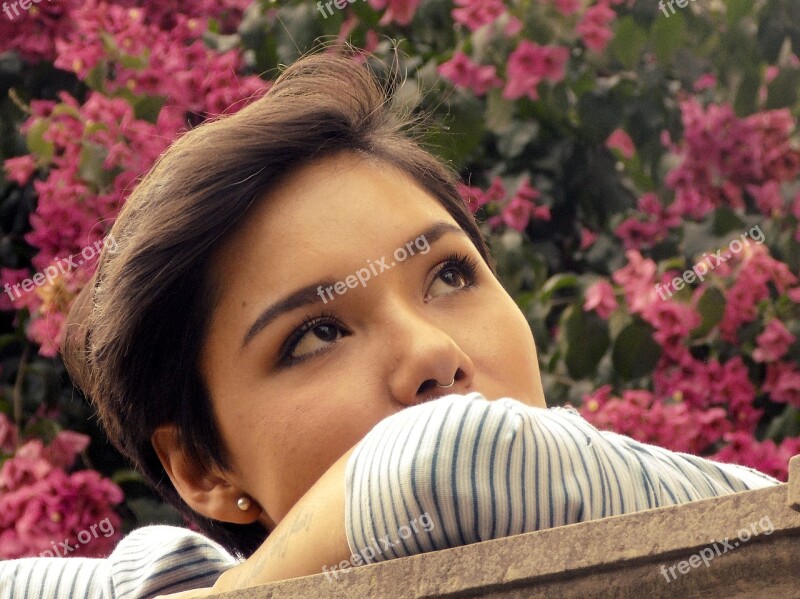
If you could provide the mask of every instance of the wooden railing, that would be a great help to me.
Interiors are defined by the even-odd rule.
[[[529,599],[548,598],[649,598],[653,597],[771,599],[800,598],[800,455],[790,461],[790,483],[769,488],[520,535],[354,568],[333,580],[319,574],[218,595],[218,599],[293,598],[335,598],[508,597]]]

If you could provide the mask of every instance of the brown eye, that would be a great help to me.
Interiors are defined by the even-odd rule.
[[[311,356],[334,344],[348,334],[335,318],[325,315],[318,317],[307,318],[304,322],[290,337],[286,344],[286,349],[282,353],[282,361],[286,363],[292,363]]]
[[[428,291],[429,297],[436,297],[445,295],[471,286],[475,284],[477,276],[477,264],[471,257],[455,255],[450,257],[444,261],[436,274],[435,278]]]

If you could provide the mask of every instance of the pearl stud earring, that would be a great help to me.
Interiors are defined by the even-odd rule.
[[[251,506],[251,500],[246,496],[241,496],[237,501],[237,505],[240,510],[245,511],[249,510]]]

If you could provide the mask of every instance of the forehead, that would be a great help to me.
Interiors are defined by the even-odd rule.
[[[217,254],[214,266],[217,281],[224,280],[226,285],[234,284],[234,279],[286,281],[303,274],[296,269],[297,262],[311,264],[307,270],[331,272],[339,264],[345,268],[352,259],[359,263],[394,250],[397,245],[436,219],[456,223],[441,203],[403,172],[390,165],[350,154],[345,154],[318,160],[299,169],[266,194],[247,216],[243,225],[224,245]]]

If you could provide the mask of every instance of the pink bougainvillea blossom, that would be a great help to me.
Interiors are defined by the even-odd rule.
[[[452,11],[452,16],[455,21],[464,25],[471,31],[474,31],[485,25],[493,23],[495,21],[506,12],[506,8],[502,0],[454,0],[455,7]]]
[[[421,0],[369,0],[369,4],[376,10],[386,10],[380,24],[386,24],[394,22],[400,25],[405,26],[410,24]]]
[[[522,40],[517,47],[510,55],[507,63],[506,72],[507,83],[502,96],[507,99],[516,99],[526,95],[533,100],[539,99],[537,87],[544,79],[555,83],[561,81],[564,77],[565,66],[569,57],[569,51],[566,47],[548,46],[541,46],[529,40]]]
[[[623,287],[626,302],[631,312],[638,313],[658,298],[654,283],[657,267],[654,261],[643,257],[637,250],[630,250],[625,253],[629,263],[612,274],[612,280]]]
[[[0,472],[0,559],[11,559],[45,554],[53,558],[53,544],[67,541],[62,557],[102,557],[109,554],[121,536],[120,526],[121,520],[113,508],[123,500],[122,490],[109,479],[103,478],[97,471],[87,470],[68,473],[79,453],[87,448],[89,437],[72,431],[60,431],[48,446],[39,439],[31,439],[18,448],[14,454],[3,462]],[[0,450],[6,453],[13,453],[18,433],[4,414],[0,413]],[[96,530],[101,523],[102,534],[91,535],[92,525]]]
[[[676,451],[699,454],[732,430],[723,408],[697,410],[682,402],[663,401],[646,390],[625,390],[620,398],[612,395],[610,385],[605,385],[593,393],[584,397],[580,411],[584,418],[598,428],[627,435],[641,442],[655,444]]]
[[[583,308],[586,311],[594,310],[601,318],[607,319],[617,309],[618,305],[613,287],[608,281],[602,280],[593,284],[586,290]]]
[[[598,52],[603,51],[613,36],[613,33],[609,26],[612,21],[616,18],[616,13],[607,3],[601,0],[601,1],[587,9],[577,26],[576,31],[580,36],[587,48]]]
[[[785,482],[788,478],[788,462],[790,458],[800,452],[800,438],[786,438],[778,446],[771,440],[759,441],[750,434],[741,431],[727,433],[724,437],[727,445],[711,457],[718,461],[739,464],[753,468]]]
[[[582,4],[581,0],[553,0],[553,3],[558,11],[565,16],[569,16],[574,14],[578,12],[582,8]]]
[[[507,192],[502,181],[499,177],[494,177],[489,187],[485,192],[480,188],[459,183],[458,188],[463,200],[466,202],[470,210],[474,213],[483,206],[492,203],[498,203],[503,201],[507,196]]]
[[[773,362],[780,359],[785,355],[789,348],[796,341],[796,336],[789,332],[780,320],[772,319],[766,326],[764,330],[757,338],[758,347],[753,352],[753,359],[758,362]]]
[[[619,150],[623,157],[627,159],[632,158],[635,153],[635,147],[633,142],[629,135],[622,129],[618,128],[610,134],[605,143],[608,148]]]
[[[470,90],[476,95],[480,96],[485,94],[492,88],[501,87],[503,82],[496,74],[496,67],[492,65],[480,66],[460,51],[455,53],[453,57],[438,67],[438,72],[451,81],[457,86]]]

